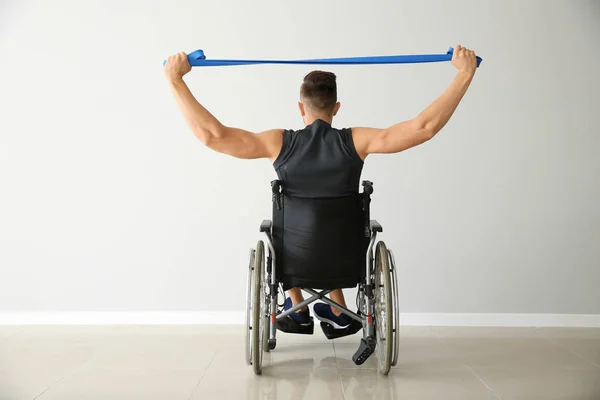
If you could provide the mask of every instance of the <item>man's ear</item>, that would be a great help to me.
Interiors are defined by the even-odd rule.
[[[341,103],[339,102],[337,102],[334,107],[333,112],[333,116],[335,116],[338,112],[341,106]]]
[[[304,117],[306,113],[305,110],[304,104],[302,102],[298,102],[298,106],[301,116]]]

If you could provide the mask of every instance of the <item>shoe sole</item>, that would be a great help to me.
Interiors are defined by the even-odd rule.
[[[336,329],[345,329],[351,325],[349,324],[342,326],[327,318],[319,316],[319,315],[315,313],[316,318],[323,322],[327,323]]]
[[[314,332],[314,322],[312,321],[308,323],[301,324],[295,321],[289,316],[276,322],[276,329],[286,333],[297,334],[303,334],[312,335]]]
[[[325,336],[330,340],[348,336],[353,335],[358,332],[363,328],[361,323],[357,322],[358,321],[354,321],[345,329],[336,329],[332,327],[332,326],[325,322],[320,322],[320,326]]]

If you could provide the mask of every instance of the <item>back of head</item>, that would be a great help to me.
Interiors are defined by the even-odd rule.
[[[336,75],[332,72],[318,71],[313,71],[306,75],[302,84],[300,96],[302,103],[307,107],[309,112],[314,115],[321,115],[319,114],[331,115],[334,113],[334,109],[337,102],[337,94]]]

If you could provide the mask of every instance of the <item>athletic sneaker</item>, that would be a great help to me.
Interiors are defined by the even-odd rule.
[[[307,310],[299,312],[294,312],[282,319],[278,319],[276,325],[277,329],[287,333],[304,334],[313,334],[314,328],[314,322],[307,307]],[[287,298],[284,303],[284,311],[289,310],[292,306],[291,298]]]
[[[295,312],[290,314],[290,317],[295,321],[301,324],[307,324],[311,322],[309,310],[307,306],[305,311]],[[292,308],[292,301],[290,297],[287,297],[284,303],[284,311],[286,311]]]
[[[321,321],[329,324],[335,329],[347,329],[352,322],[352,318],[343,313],[338,316],[334,314],[332,310],[330,305],[323,303],[316,303],[313,308],[316,317]]]

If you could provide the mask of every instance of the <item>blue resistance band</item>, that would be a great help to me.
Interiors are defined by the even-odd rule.
[[[231,66],[261,64],[312,64],[345,65],[370,64],[390,64],[413,63],[420,63],[443,62],[451,61],[454,49],[451,47],[446,54],[408,55],[381,56],[363,57],[333,58],[298,60],[208,60],[202,50],[196,50],[188,55],[188,60],[191,66],[195,67],[216,66]],[[479,66],[483,58],[477,57],[477,66]],[[164,66],[166,61],[162,61]]]

